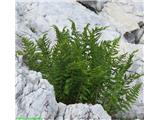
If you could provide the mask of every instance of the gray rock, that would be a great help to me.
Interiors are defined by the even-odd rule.
[[[125,39],[129,42],[127,43],[131,43],[135,44],[135,39],[136,41],[135,36],[136,35],[130,32],[126,32],[124,35]]]
[[[111,120],[111,118],[104,110],[102,106],[97,104],[95,105],[91,105],[83,104],[79,103],[79,104],[68,105],[66,108],[66,111],[64,117],[65,120],[73,120],[71,119],[76,120]]]
[[[140,21],[138,24],[140,28],[141,29],[136,29],[130,32],[126,32],[124,35],[124,36],[129,43],[133,43],[137,44],[141,43],[142,45],[144,42],[143,43],[141,39],[144,39],[142,37],[144,33],[144,25],[143,21]]]
[[[130,32],[126,32],[124,35],[125,39],[130,43],[137,44],[139,44],[144,33],[144,29],[142,26],[142,28],[134,30]],[[141,43],[142,43],[142,42],[141,41]]]
[[[74,120],[111,120],[111,117],[105,111],[102,106],[97,104],[96,105],[80,104],[82,103],[77,104],[69,105],[68,106],[62,103],[57,103],[54,92],[53,86],[49,84],[47,80],[43,79],[41,73],[30,70],[25,66],[23,65],[22,61],[22,57],[17,57],[19,58],[16,58],[16,85],[15,84],[16,90],[16,118],[20,117],[29,118],[38,117],[42,118],[46,120],[71,120],[71,118]]]
[[[141,39],[144,33],[144,29],[142,28],[137,30],[133,32],[131,32],[135,34],[135,44],[136,44],[140,43],[140,39]]]
[[[22,59],[18,58],[19,59],[16,59],[17,64],[16,67],[16,86],[15,84],[16,90],[16,117],[22,117],[20,116],[27,118],[36,117],[40,117],[45,119],[46,120],[54,120],[55,115],[56,116],[58,109],[58,104],[55,99],[53,86],[50,85],[47,80],[43,79],[41,73],[29,70],[28,68],[22,65]]]
[[[110,34],[105,34],[105,39],[107,40],[111,40],[120,35],[110,23],[106,21],[100,16],[98,16],[89,10],[87,9],[77,2],[64,2],[66,1],[60,2],[54,2],[54,1],[47,3],[49,2],[44,2],[42,3],[37,1],[37,2],[32,3],[28,2],[16,2],[16,33],[20,36],[24,36],[28,37],[34,41],[36,40],[34,39],[38,39],[38,37],[46,32],[53,43],[55,43],[56,40],[55,33],[52,26],[56,25],[61,29],[66,26],[69,27],[70,25],[68,18],[72,19],[76,24],[79,31],[82,31],[84,26],[89,22],[92,27],[97,25],[102,26],[110,26],[110,28],[104,31],[109,33]],[[19,38],[16,38],[16,41],[17,45],[20,45],[19,40]]]
[[[58,109],[57,118],[56,116],[55,120],[64,120],[64,118],[66,110],[67,105],[66,105],[63,103],[58,103]]]
[[[104,7],[104,4],[108,2],[108,1],[112,1],[110,0],[78,0],[76,1],[80,3],[92,11],[96,12],[94,13],[101,12]]]
[[[138,24],[140,28],[143,28],[144,26],[144,22],[142,21],[141,20]]]

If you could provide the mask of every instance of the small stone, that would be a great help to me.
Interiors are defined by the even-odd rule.
[[[144,22],[142,21],[141,20],[138,24],[140,28],[144,27]]]
[[[124,34],[125,39],[129,42],[127,43],[133,43],[134,45],[135,41],[135,35],[133,33],[127,32]]]

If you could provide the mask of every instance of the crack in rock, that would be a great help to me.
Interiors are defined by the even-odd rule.
[[[49,2],[40,3],[39,0],[36,2],[26,2],[23,0],[21,0],[25,2],[16,2],[16,34],[19,36],[24,36],[29,37],[34,42],[39,36],[45,32],[47,32],[49,38],[54,44],[56,40],[55,34],[51,28],[52,25],[57,25],[60,29],[66,26],[70,26],[70,23],[68,22],[68,18],[72,19],[77,25],[78,30],[82,31],[85,24],[90,23],[91,27],[99,25],[100,26],[111,26],[103,32],[101,40],[111,40],[118,36],[122,36],[122,40],[120,42],[120,51],[123,53],[129,52],[130,53],[135,50],[139,49],[134,66],[129,72],[143,72],[143,40],[141,44],[129,44],[123,36],[125,32],[130,32],[133,30],[142,29],[143,24],[138,22],[143,20],[143,9],[141,5],[136,3],[132,0],[106,0],[111,1],[104,4],[105,5],[102,11],[98,13],[98,15],[92,12],[84,7],[76,1],[68,2],[51,2],[52,0]],[[16,93],[15,97],[16,101],[16,115],[17,117],[21,115],[25,117],[31,117],[40,116],[46,120],[69,120],[71,119],[78,120],[81,118],[86,119],[103,120],[101,116],[104,116],[104,120],[110,120],[110,117],[107,118],[108,114],[103,110],[102,106],[82,104],[66,105],[62,103],[57,103],[54,92],[53,86],[50,85],[47,80],[43,79],[41,74],[34,71],[29,70],[24,64],[21,57],[17,57],[16,60],[17,65],[16,66],[16,83],[15,85],[16,89]],[[140,94],[140,98],[128,113],[124,114],[124,116],[131,116],[131,117],[135,115],[139,117],[143,116],[143,89]],[[124,14],[131,15],[127,13],[133,13],[133,17],[137,20],[133,21],[119,20],[123,16],[123,18],[128,16],[124,16],[116,9],[120,9],[124,8]],[[22,45],[19,38],[16,38],[16,49],[21,49]],[[131,26],[128,23],[129,27],[120,23],[121,21],[124,23],[128,22],[135,23],[135,26]],[[118,19],[112,14],[121,15]],[[117,7],[112,7],[113,3],[117,3],[114,5]],[[143,82],[143,79],[139,80]]]
[[[16,59],[17,68],[17,72],[16,81],[17,79],[16,86],[16,117],[18,117],[22,116],[27,118],[34,117],[40,117],[44,119],[45,120],[111,120],[111,117],[104,110],[102,106],[100,105],[92,105],[82,104],[82,103],[70,105],[66,105],[62,103],[57,103],[56,99],[55,98],[54,91],[53,87],[49,84],[47,80],[43,79],[41,74],[37,72],[30,70],[25,66],[22,63],[22,59],[18,60],[19,58]],[[35,85],[39,86],[35,90]]]

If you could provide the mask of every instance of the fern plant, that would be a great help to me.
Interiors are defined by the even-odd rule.
[[[142,82],[131,86],[134,81],[142,76],[141,74],[128,72],[133,63],[133,58],[135,55],[136,51],[134,51],[130,54],[127,53],[120,55],[118,50],[120,37],[115,39],[111,41],[106,41],[104,40],[100,42],[99,39],[101,37],[102,31],[106,29],[106,27],[98,27],[90,28],[88,23],[84,28],[82,32],[78,31],[74,22],[71,20],[71,31],[65,27],[61,31],[57,26],[53,26],[56,33],[57,39],[57,43],[54,45],[52,45],[46,34],[44,35],[34,42],[25,37],[22,37],[23,49],[16,52],[20,55],[23,55],[24,62],[30,69],[41,72],[44,78],[48,80],[54,86],[57,100],[64,103],[68,104],[80,102],[85,103],[90,103],[94,104],[97,103],[102,104],[105,109],[109,114],[114,116],[117,112],[129,110],[131,104],[135,102],[140,90]]]

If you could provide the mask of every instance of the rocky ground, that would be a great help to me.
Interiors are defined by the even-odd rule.
[[[68,105],[66,105],[62,103],[57,103],[54,92],[54,90],[53,86],[49,84],[47,80],[43,79],[41,73],[30,70],[25,66],[23,64],[22,57],[17,57],[19,58],[16,58],[16,105],[16,116],[19,117],[21,116],[25,118],[30,118],[34,117],[39,116],[45,120],[111,120],[111,117],[104,110],[102,106],[98,104],[94,105],[82,104],[83,103]]]
[[[122,53],[127,52],[132,52],[133,50],[140,49],[135,59],[134,65],[130,71],[131,72],[136,72],[143,73],[143,46],[144,42],[143,35],[144,31],[143,18],[143,0],[104,0],[102,1],[98,0],[92,3],[88,2],[82,4],[82,0],[77,1],[75,0],[61,0],[57,1],[53,0],[30,0],[26,2],[26,0],[17,0],[16,5],[16,32],[17,36],[26,36],[30,38],[34,41],[36,39],[41,35],[46,32],[54,45],[56,38],[52,26],[56,25],[61,28],[65,26],[70,26],[70,23],[68,19],[72,19],[77,25],[79,30],[81,30],[85,24],[90,23],[92,27],[97,25],[102,26],[109,26],[109,28],[103,32],[101,39],[111,40],[116,37],[121,36],[120,46],[120,50]],[[107,113],[103,109],[101,105],[94,105],[80,104],[82,103],[67,106],[62,103],[57,103],[53,92],[53,88],[47,81],[42,79],[41,74],[33,71],[29,71],[27,67],[23,66],[22,62],[19,57],[17,60],[16,93],[16,100],[17,116],[22,115],[27,116],[31,116],[40,115],[47,119],[44,120],[70,120],[74,117],[74,120],[84,119],[107,120],[111,119]],[[143,119],[143,87],[137,101],[127,113],[121,114],[118,116],[125,116],[131,118],[138,118]],[[16,39],[16,49],[21,49],[21,43],[18,37]],[[138,82],[144,80],[141,77]]]

